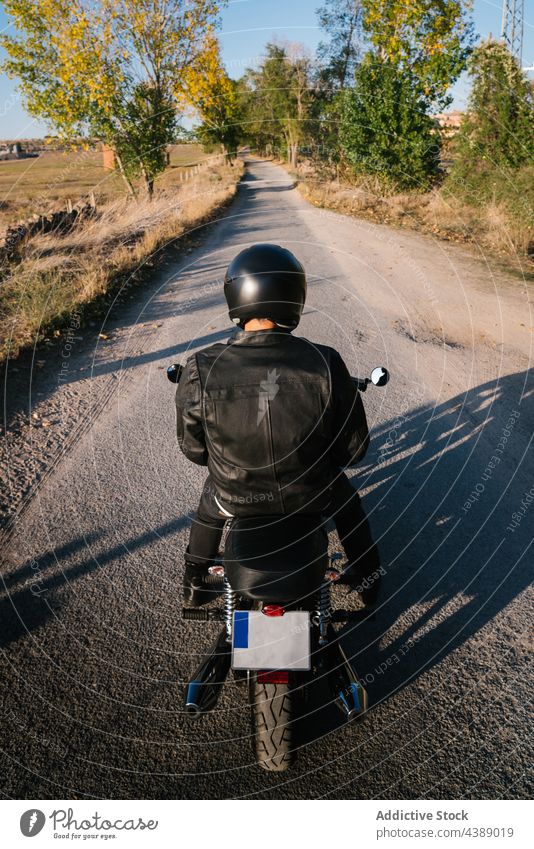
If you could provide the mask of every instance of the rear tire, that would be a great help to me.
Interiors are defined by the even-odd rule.
[[[250,691],[250,701],[252,712],[253,746],[258,765],[266,770],[280,772],[289,769],[297,758],[294,749],[294,709],[292,692],[288,684],[259,683],[254,672],[251,676]]]

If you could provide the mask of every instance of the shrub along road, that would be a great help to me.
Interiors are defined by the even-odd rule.
[[[132,298],[98,331],[76,332],[70,351],[34,378],[33,395],[57,412],[50,426],[69,449],[51,458],[53,468],[15,524],[4,555],[2,596],[2,790],[6,797],[225,798],[446,798],[527,797],[532,789],[528,776],[529,630],[529,532],[534,514],[532,462],[526,455],[532,429],[532,387],[527,374],[532,327],[527,290],[459,247],[315,209],[294,190],[285,171],[269,163],[251,161],[235,202],[197,249]],[[345,646],[367,683],[373,708],[365,722],[338,729],[335,709],[328,705],[312,715],[295,770],[279,777],[262,772],[252,763],[249,716],[244,690],[230,680],[216,713],[194,722],[181,713],[182,684],[217,631],[180,621],[180,578],[187,533],[205,473],[182,458],[175,443],[173,392],[163,369],[196,349],[226,337],[230,329],[221,290],[225,266],[240,248],[258,241],[280,242],[300,256],[309,274],[309,298],[298,333],[340,349],[352,374],[367,375],[374,364],[387,364],[393,376],[386,390],[369,391],[364,398],[372,431],[372,448],[354,477],[363,495],[386,571],[383,602],[375,623],[346,629]],[[39,461],[13,454],[9,464]]]

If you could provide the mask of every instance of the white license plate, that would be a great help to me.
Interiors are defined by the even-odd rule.
[[[244,670],[310,670],[310,614],[306,611],[289,611],[279,617],[270,617],[259,611],[235,611],[234,616],[232,638],[232,668]]]

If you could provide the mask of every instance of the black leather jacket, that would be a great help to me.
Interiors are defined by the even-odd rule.
[[[364,456],[369,440],[368,428],[361,398],[341,357],[334,349],[314,343],[278,328],[270,331],[237,332],[225,343],[214,344],[189,358],[179,383],[176,396],[178,442],[185,456],[194,463],[208,466],[220,506],[231,515],[285,514],[295,512],[321,512],[329,503],[329,487],[341,468],[352,465]]]

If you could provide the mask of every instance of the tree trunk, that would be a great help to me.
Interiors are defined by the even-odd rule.
[[[126,185],[128,193],[132,198],[136,199],[137,196],[135,190],[131,181],[126,173],[122,160],[120,156],[116,150],[114,150],[115,160],[119,168],[122,177]]]
[[[289,166],[291,164],[292,146],[291,141],[291,137],[287,129],[284,133],[285,149],[285,157]],[[283,158],[282,156],[279,158]]]
[[[288,145],[289,159],[289,163],[292,168],[296,168],[298,161],[298,143],[291,143]]]
[[[151,201],[154,193],[154,179],[147,171],[143,163],[141,169],[145,185],[147,196]]]

